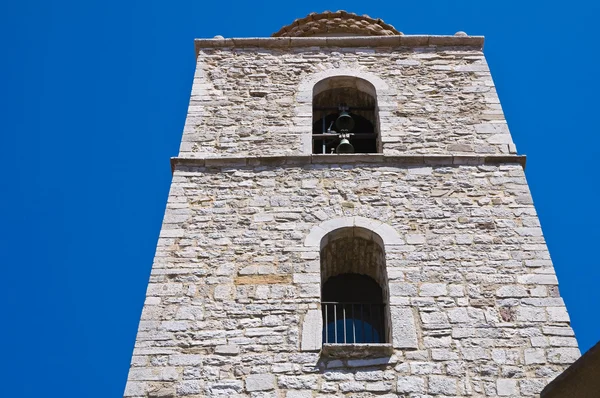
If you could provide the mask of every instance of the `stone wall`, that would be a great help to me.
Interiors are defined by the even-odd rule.
[[[305,398],[331,396],[437,397],[496,396],[532,397],[580,355],[542,234],[521,165],[497,165],[411,166],[399,164],[322,164],[257,166],[177,166],[175,172],[148,289],[126,389],[125,397],[224,396]],[[313,348],[319,337],[302,328],[314,321],[320,302],[319,245],[311,240],[323,225],[354,222],[371,223],[384,239],[391,308],[395,336],[415,334],[415,348],[394,348],[392,356],[369,358],[326,358]],[[214,52],[210,74],[213,84],[224,89],[235,73],[248,74],[242,67],[249,55],[243,53],[227,61]],[[448,132],[468,131],[470,140],[486,145],[477,130],[442,118],[431,125],[445,126]],[[405,71],[397,61],[406,56],[419,58],[416,76],[433,76],[433,72],[421,74],[418,68],[432,69],[435,58],[422,57],[425,53],[398,54],[390,63]],[[442,69],[439,73],[466,82],[479,76],[474,72],[453,74]],[[234,138],[235,146],[218,150],[249,152],[251,147]],[[409,89],[433,100],[436,95],[418,85]],[[449,113],[462,101],[457,93],[446,105]],[[313,338],[312,351],[302,351],[303,339]],[[277,108],[286,106],[292,116],[293,103],[271,101]],[[402,123],[416,124],[416,107]],[[312,69],[310,63],[298,57],[298,68]],[[490,91],[469,93],[482,98],[492,94],[493,86]],[[447,150],[440,142],[430,141],[435,150]],[[203,148],[217,150],[216,142],[206,142]],[[231,121],[235,107],[225,108]],[[253,62],[271,54],[252,55]],[[383,77],[393,81],[390,67]],[[441,112],[441,101],[430,105]],[[239,109],[252,108],[254,99]],[[215,119],[205,125],[208,132]],[[266,97],[251,97],[262,102]]]
[[[231,48],[201,48],[198,52],[197,67],[180,153],[180,157],[193,157],[295,155],[311,153],[310,136],[312,129],[312,89],[318,81],[331,76],[342,75],[363,78],[376,86],[383,153],[390,155],[419,154],[503,154],[516,152],[505,121],[490,72],[481,49],[472,46],[456,47],[380,47],[372,49],[367,47]]]

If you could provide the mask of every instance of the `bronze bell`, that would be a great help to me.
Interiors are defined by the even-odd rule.
[[[344,111],[342,111],[336,120],[335,124],[338,132],[349,132],[353,130],[355,124],[354,121],[348,112]]]
[[[340,143],[336,148],[336,153],[339,154],[347,154],[354,153],[354,148],[347,138],[343,138],[340,142]]]

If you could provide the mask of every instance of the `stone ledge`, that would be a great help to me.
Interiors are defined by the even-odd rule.
[[[283,166],[298,166],[312,164],[377,164],[386,165],[421,166],[491,165],[510,164],[518,164],[525,168],[526,162],[526,155],[489,155],[485,156],[469,155],[412,155],[394,156],[379,154],[346,154],[342,155],[332,154],[324,155],[292,155],[288,156],[240,157],[198,158],[176,157],[171,158],[171,169],[173,173],[178,166],[189,166],[213,168],[222,167]]]
[[[377,344],[373,343],[364,343],[360,344],[323,344],[321,351],[321,355],[330,358],[358,359],[371,358],[385,358],[390,357],[393,353],[393,349],[392,344],[386,343],[381,343]]]
[[[426,35],[398,35],[394,36],[361,36],[339,37],[284,37],[252,38],[231,38],[195,39],[196,56],[200,49],[241,48],[285,48],[308,47],[344,47],[348,48],[357,47],[427,47],[431,46],[438,47],[473,47],[479,49],[483,48],[484,36],[448,36]]]

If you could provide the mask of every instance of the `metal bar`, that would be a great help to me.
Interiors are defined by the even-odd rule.
[[[324,302],[325,308],[325,342],[328,343],[328,322],[327,318],[328,318],[327,314],[328,310],[328,304],[325,304]]]
[[[380,342],[381,338],[381,332],[380,334],[381,329],[380,322],[381,318],[381,314],[380,307],[378,304],[376,307],[376,323],[375,321],[376,326],[376,330],[378,331],[379,336],[378,342]]]
[[[345,345],[347,343],[346,334],[346,319],[345,308],[345,304],[342,304],[343,323],[344,337],[344,341]]]
[[[338,305],[334,304],[334,343],[337,343],[337,306]]]
[[[366,336],[365,325],[363,313],[363,305],[360,306],[361,310],[361,313],[362,329],[363,336],[362,341],[363,339],[366,343]]]
[[[325,112],[322,112],[322,121],[323,119],[322,128],[322,133],[325,134],[326,132],[326,119]],[[326,152],[326,144],[325,140],[322,140],[322,154],[325,154]]]
[[[386,329],[385,303],[331,302],[321,302],[325,324],[324,331],[324,343],[345,344],[370,343],[376,344],[385,342],[388,338]],[[333,340],[329,335],[329,319],[331,310],[333,313]],[[342,321],[343,325],[341,330],[338,324],[338,320]],[[346,323],[351,322],[351,331]],[[341,314],[338,319],[338,312]]]
[[[350,304],[352,305],[352,320],[353,338],[353,343],[356,344],[356,338],[355,323],[356,321],[354,313],[354,304]]]
[[[357,139],[361,140],[362,139],[373,139],[377,138],[377,134],[375,133],[374,133],[352,132],[354,133],[350,133],[350,137],[352,140]],[[312,138],[315,139],[322,140],[331,139],[335,139],[339,138],[339,134],[337,133],[324,133],[320,134],[312,134]]]

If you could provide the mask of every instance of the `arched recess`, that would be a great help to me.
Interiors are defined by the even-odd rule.
[[[306,250],[320,254],[321,270],[321,286],[333,276],[355,273],[363,263],[367,265],[362,268],[362,274],[375,282],[382,291],[382,300],[389,310],[386,314],[388,321],[384,334],[396,349],[413,349],[418,348],[418,341],[416,323],[412,309],[405,304],[396,305],[387,280],[387,269],[386,252],[397,250],[403,247],[405,242],[393,227],[380,221],[358,216],[337,218],[325,221],[313,227],[305,238],[304,245]],[[323,342],[323,329],[325,324],[322,311],[309,310],[303,324],[302,351],[320,350]],[[358,243],[364,247],[371,245],[371,249],[364,251],[363,260],[359,261],[350,260],[348,264],[338,265],[338,261],[323,260],[332,252],[348,250],[339,246],[344,238],[358,238]],[[335,246],[329,245],[335,242]]]
[[[366,80],[351,76],[335,76],[327,78],[316,83],[313,89],[313,101],[312,105],[313,123],[312,129],[313,139],[313,154],[324,154],[335,153],[341,139],[345,137],[351,144],[352,153],[376,153],[381,152],[381,141],[379,131],[379,110],[377,104],[377,95],[375,87]]]
[[[381,108],[388,110],[394,108],[394,102],[392,92],[386,82],[376,75],[370,72],[355,68],[342,67],[323,71],[306,76],[301,81],[297,89],[296,100],[297,104],[294,121],[294,125],[305,133],[303,137],[303,152],[307,154],[314,153],[313,132],[317,131],[321,134],[323,130],[322,115],[315,115],[314,102],[319,107],[327,105],[335,108],[332,112],[325,115],[326,130],[339,113],[338,110],[340,103],[344,102],[348,105],[352,105],[354,98],[365,107],[375,107],[372,116],[365,110],[354,112],[357,116],[357,134],[359,129],[364,129],[370,122],[373,126],[373,133],[377,134],[375,144],[374,152],[382,152],[382,146],[381,135],[385,127],[379,119]],[[366,146],[362,150],[369,151],[374,149]],[[351,98],[347,97],[350,92],[356,94]],[[331,146],[325,149],[331,150]]]
[[[359,344],[370,343],[374,344],[387,343],[391,341],[388,282],[384,248],[382,239],[374,232],[361,227],[352,226],[340,228],[330,232],[322,238],[320,255],[321,271],[321,287],[323,327],[323,344]]]

